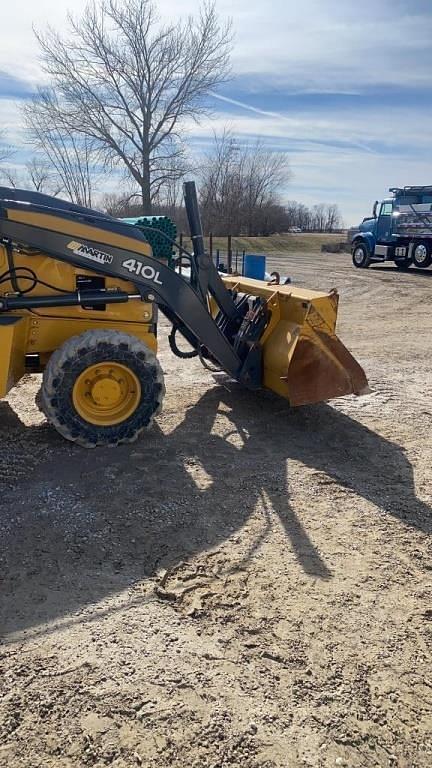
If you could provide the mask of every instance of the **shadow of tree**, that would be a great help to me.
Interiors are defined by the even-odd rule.
[[[187,412],[183,421],[167,435],[156,425],[139,443],[110,450],[84,451],[68,444],[46,426],[25,428],[5,403],[0,404],[0,438],[6,446],[11,429],[22,438],[24,462],[26,439],[43,444],[51,451],[17,487],[2,494],[4,541],[0,603],[0,622],[5,634],[67,615],[154,575],[160,567],[169,567],[220,544],[245,525],[259,501],[266,512],[264,528],[244,559],[251,557],[270,530],[276,514],[285,528],[289,545],[305,575],[326,580],[333,575],[290,504],[289,485],[292,459],[320,472],[397,518],[424,531],[430,530],[430,509],[416,497],[412,468],[400,446],[385,439],[326,404],[295,409],[269,394],[255,394],[230,384],[231,390],[219,385],[207,391]]]

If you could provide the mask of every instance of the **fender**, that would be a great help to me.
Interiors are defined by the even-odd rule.
[[[373,255],[375,251],[376,241],[374,234],[371,232],[360,232],[356,234],[351,243],[352,249],[358,244],[363,243],[367,246],[369,254]]]

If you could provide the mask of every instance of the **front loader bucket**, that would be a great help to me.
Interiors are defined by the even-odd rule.
[[[369,392],[368,383],[363,369],[335,334],[338,304],[338,296],[335,291],[328,294],[296,288],[291,285],[276,285],[241,277],[229,276],[223,277],[227,287],[266,299],[271,315],[270,321],[260,340],[263,351],[263,383],[265,387],[288,399],[291,405],[296,406],[314,403],[350,394],[361,395]]]
[[[363,370],[348,350],[336,336],[330,336],[318,331],[314,338],[300,337],[296,346],[291,362],[288,367],[285,381],[287,389],[287,396],[292,406],[296,406],[319,402],[350,394],[360,395],[365,394],[369,391],[367,380]]]

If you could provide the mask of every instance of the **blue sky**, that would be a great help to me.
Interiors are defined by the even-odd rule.
[[[323,201],[339,203],[347,224],[354,223],[369,212],[373,200],[386,194],[389,187],[410,184],[432,183],[431,121],[432,115],[432,0],[312,0],[272,0],[271,4],[256,0],[218,0],[220,15],[233,18],[236,42],[233,58],[233,79],[213,97],[213,118],[190,128],[192,146],[204,148],[209,143],[213,130],[221,130],[227,123],[242,140],[261,137],[276,151],[288,153],[294,175],[286,191],[286,199],[297,199],[309,204]],[[61,28],[68,8],[78,14],[85,0],[18,0],[0,5],[0,23],[3,35],[0,53],[0,121],[12,141],[22,146],[25,140],[17,106],[42,79],[31,23],[42,27],[48,22]],[[159,0],[160,12],[170,18],[197,10],[198,4],[189,0]]]

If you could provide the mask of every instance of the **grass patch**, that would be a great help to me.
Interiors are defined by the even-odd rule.
[[[241,252],[263,254],[279,253],[284,251],[316,253],[321,251],[321,244],[328,243],[342,242],[345,236],[340,234],[312,233],[302,233],[300,234],[289,234],[273,235],[266,237],[232,237],[232,244],[233,252],[237,249]],[[213,247],[214,251],[218,249],[225,253],[227,249],[227,237],[213,237]],[[183,237],[184,248],[191,249],[191,242],[189,238]],[[209,239],[205,237],[205,244],[207,251],[209,247]]]

